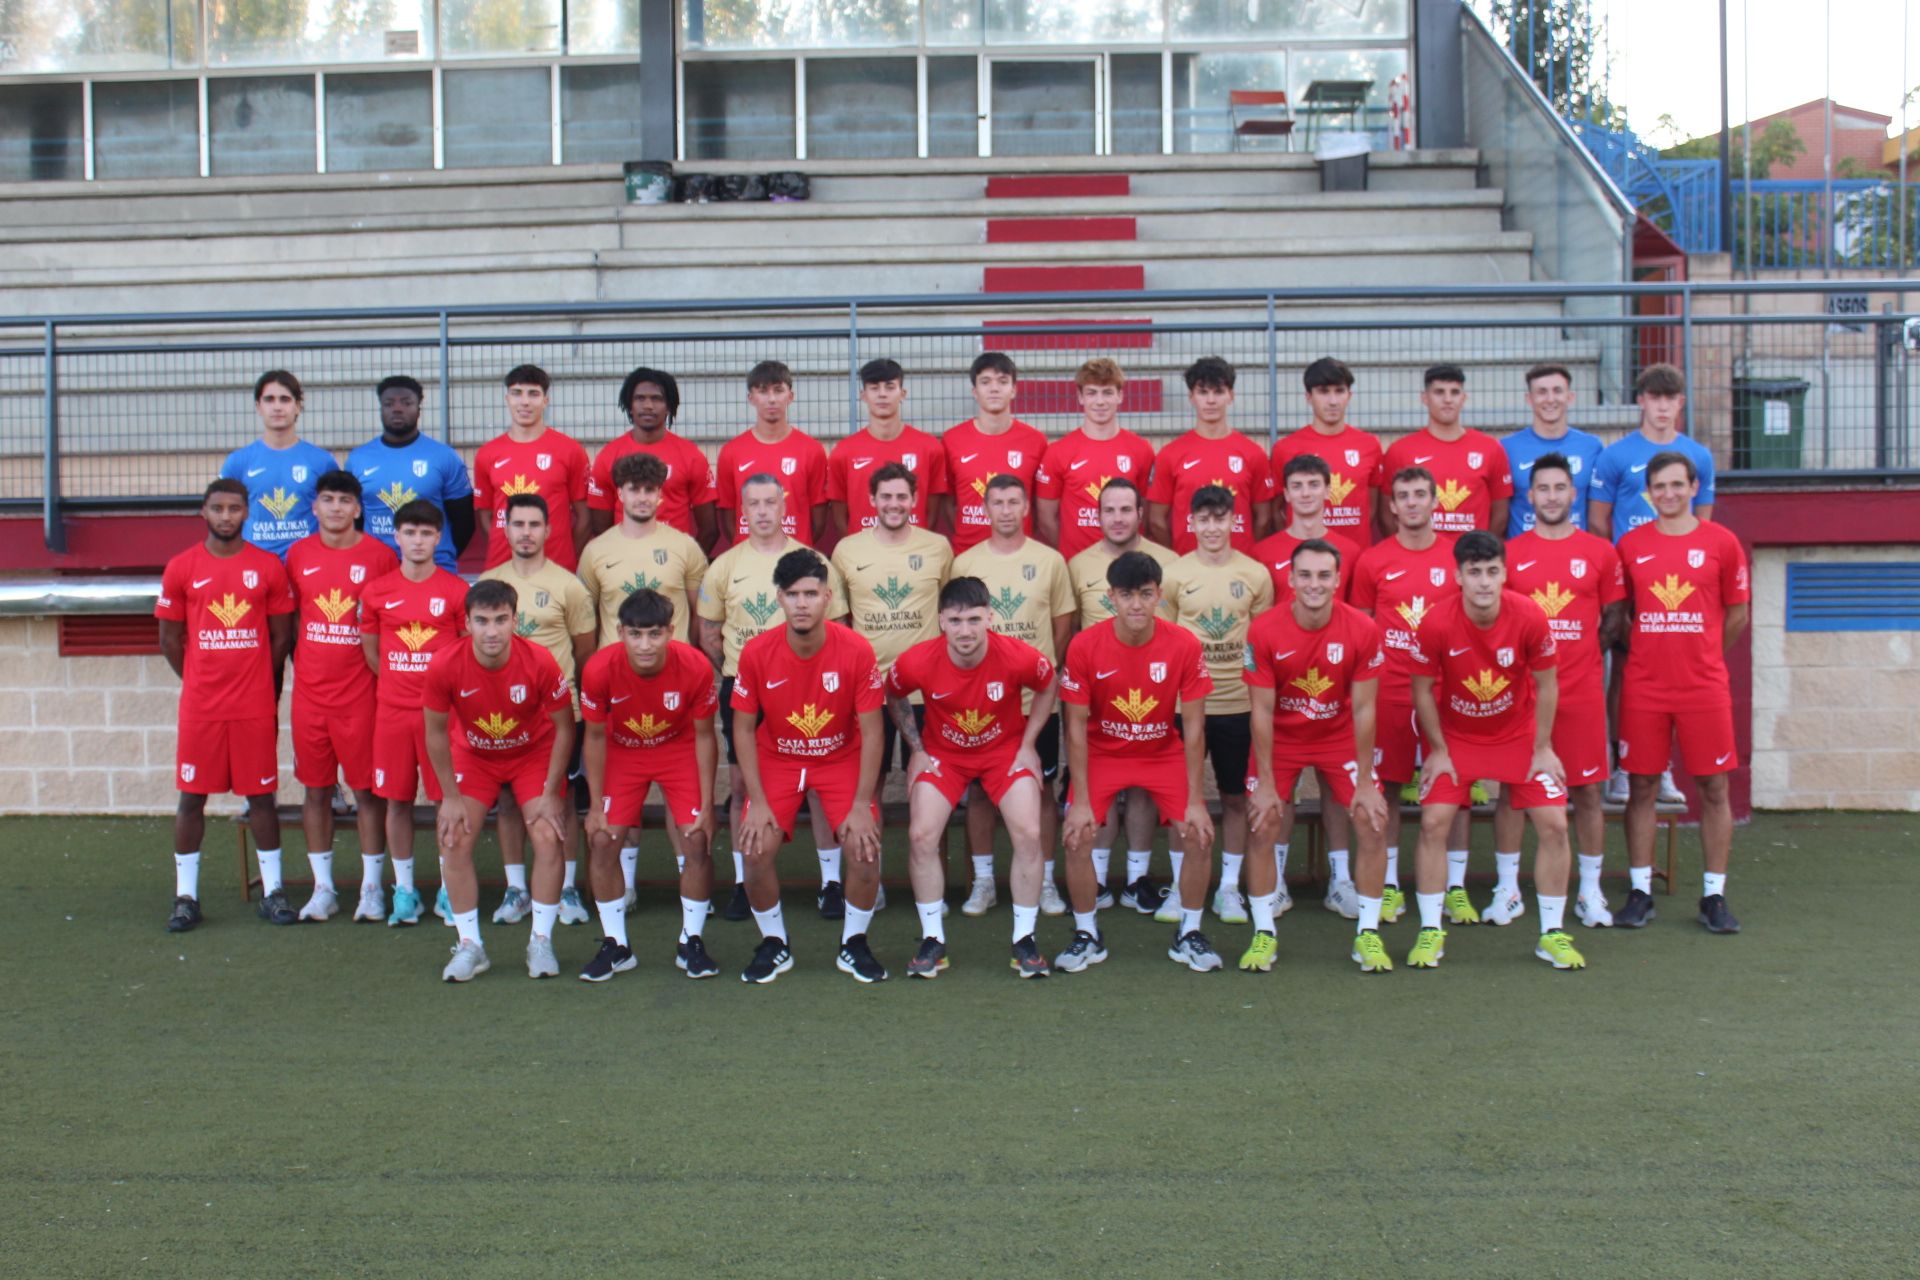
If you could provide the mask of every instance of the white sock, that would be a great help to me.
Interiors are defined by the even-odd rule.
[[[970,857],[974,880],[992,880],[994,873],[994,859],[992,854],[982,855],[975,854]]]
[[[626,846],[620,850],[620,863],[625,889],[628,894],[634,893],[636,888],[637,866],[639,851],[638,846]]]
[[[188,853],[175,853],[176,873],[176,895],[197,899],[198,893],[197,889],[201,856],[199,851]]]
[[[783,914],[780,904],[776,902],[776,906],[765,912],[754,910],[752,914],[763,938],[775,938],[786,939]]]
[[[1179,927],[1182,935],[1199,930],[1202,920],[1203,908],[1183,908]]]
[[[1095,848],[1090,852],[1095,873],[1097,885],[1103,888],[1107,887],[1109,880],[1111,853],[1111,848]]]
[[[923,938],[929,937],[945,943],[943,916],[944,901],[937,900],[931,903],[916,902],[916,908],[921,924],[921,934]]]
[[[1565,895],[1553,896],[1538,893],[1537,898],[1539,906],[1541,933],[1561,930],[1567,900]]]
[[[1148,874],[1151,860],[1151,850],[1130,850],[1126,854],[1126,884],[1131,885]]]
[[[576,888],[577,860],[570,858],[564,863],[563,878],[563,889]]]
[[[410,891],[417,891],[415,880],[415,862],[412,856],[404,859],[396,857],[393,861],[396,889],[404,888]]]
[[[676,861],[676,874],[684,874],[686,858],[684,854],[676,853],[675,857]]]
[[[470,942],[477,946],[481,944],[479,913],[477,908],[471,911],[453,913],[453,923],[456,928],[458,938],[464,942]]]
[[[1043,886],[1052,886],[1057,888],[1057,883],[1055,879],[1055,859],[1047,858],[1043,863]]]
[[[1506,853],[1496,852],[1497,884],[1499,890],[1505,892],[1518,892],[1517,880],[1521,858],[1520,852]]]
[[[840,846],[818,849],[818,858],[823,889],[828,883],[841,881],[842,852]]]
[[[1579,892],[1583,895],[1599,896],[1602,892],[1601,879],[1603,864],[1603,855],[1579,854],[1578,858],[1580,887]]]
[[[382,884],[384,869],[384,854],[367,855],[363,854],[363,890],[368,886],[377,887]]]
[[[1253,895],[1248,898],[1248,905],[1255,932],[1276,933],[1275,916],[1278,896],[1277,892],[1265,895]]]
[[[257,856],[262,882],[262,893],[266,894],[281,890],[283,886],[282,867],[282,850],[277,848],[269,850],[265,848],[258,850]]]
[[[680,900],[682,911],[682,930],[683,938],[701,935],[711,906],[710,901],[703,899],[690,899],[683,896]]]
[[[1440,893],[1429,894],[1416,892],[1416,900],[1422,928],[1440,928],[1442,923],[1441,918],[1444,894]]]
[[[843,943],[856,936],[867,933],[875,909],[861,909],[850,902],[846,904],[842,939]]]
[[[1334,882],[1346,882],[1351,880],[1350,859],[1350,850],[1344,849],[1331,849],[1327,852],[1330,879]]]
[[[1723,895],[1727,878],[1725,873],[1719,873],[1705,872],[1703,876],[1703,896]],[[1651,868],[1648,868],[1649,886],[1651,881]]]
[[[557,922],[559,911],[559,903],[544,904],[535,900],[532,910],[532,934],[552,938]]]
[[[509,888],[525,893],[528,889],[528,882],[526,864],[505,864],[504,869]]]
[[[1398,865],[1398,859],[1399,851],[1397,846],[1390,846],[1386,852],[1386,870],[1384,880],[1385,885],[1399,888]]]
[[[736,848],[732,853],[732,857],[735,873],[734,884],[739,885],[744,885],[745,878],[744,871],[744,853]]]
[[[1017,942],[1036,933],[1039,908],[1037,904],[1025,906],[1015,904],[1013,911],[1013,941]]]
[[[1223,889],[1239,890],[1244,854],[1223,851],[1221,866],[1221,881]]]
[[[1382,899],[1359,896],[1359,913],[1356,932],[1373,930],[1377,931],[1380,922],[1382,909]]]
[[[1650,894],[1652,878],[1652,867],[1629,867],[1630,887],[1634,890]]]
[[[317,852],[309,851],[308,858],[314,881],[316,891],[321,889],[336,890],[332,872],[333,852],[329,849]]]
[[[1274,847],[1276,862],[1277,886],[1284,888],[1287,862],[1290,848],[1288,843],[1276,843]]]
[[[1172,871],[1172,879],[1177,887],[1181,873],[1184,863],[1184,850],[1178,847],[1169,850],[1169,855]]]
[[[1073,915],[1076,930],[1098,936],[1097,911],[1083,913],[1075,911]]]
[[[629,946],[626,927],[624,896],[608,902],[596,901],[596,906],[602,930],[603,936],[612,938],[622,946]]]
[[[1447,885],[1449,889],[1464,887],[1468,864],[1469,850],[1449,850],[1446,855],[1447,859]]]

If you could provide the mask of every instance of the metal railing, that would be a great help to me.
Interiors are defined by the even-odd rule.
[[[542,364],[556,379],[549,420],[593,449],[627,429],[614,402],[624,373],[641,363],[675,371],[683,391],[678,430],[711,450],[749,425],[743,375],[759,359],[783,359],[796,371],[796,422],[830,444],[862,422],[855,371],[865,360],[891,356],[908,370],[908,419],[934,431],[973,415],[967,368],[983,349],[1009,349],[1023,372],[1017,413],[1055,437],[1078,422],[1070,379],[1079,362],[1095,354],[1116,356],[1130,375],[1124,425],[1163,440],[1191,425],[1180,374],[1198,356],[1221,355],[1240,369],[1234,417],[1243,431],[1271,440],[1307,419],[1300,369],[1322,354],[1346,359],[1358,376],[1352,422],[1390,437],[1421,426],[1421,370],[1442,360],[1462,365],[1468,377],[1467,425],[1499,433],[1527,425],[1523,371],[1544,360],[1573,370],[1576,425],[1611,437],[1636,425],[1631,379],[1646,364],[1665,359],[1687,372],[1693,430],[1728,470],[1890,472],[1920,470],[1920,361],[1900,343],[1907,280],[1708,284],[1510,285],[574,304],[0,318],[0,509],[41,514],[50,546],[62,545],[62,512],[190,505],[227,453],[259,436],[250,393],[254,378],[268,368],[292,369],[307,386],[301,434],[338,454],[379,434],[373,384],[390,373],[410,373],[428,388],[423,429],[468,452],[504,429],[502,373],[522,361]],[[1868,311],[1838,322],[1824,311],[1828,292],[1866,300]],[[1755,395],[1791,401],[1789,416],[1756,410]]]

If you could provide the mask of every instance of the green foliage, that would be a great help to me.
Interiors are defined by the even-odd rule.
[[[1752,149],[1753,169],[1752,177],[1756,180],[1766,180],[1775,166],[1788,167],[1805,152],[1805,144],[1797,131],[1786,120],[1776,119],[1770,122],[1754,141]],[[1671,159],[1718,159],[1718,134],[1690,139],[1662,150],[1661,156]],[[1730,176],[1735,179],[1745,178],[1745,143],[1746,125],[1733,128],[1730,138]],[[1662,116],[1661,121],[1671,123],[1671,116]]]

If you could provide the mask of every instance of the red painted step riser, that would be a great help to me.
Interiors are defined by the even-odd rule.
[[[1144,289],[1144,265],[1121,266],[1051,267],[987,267],[984,273],[984,293],[1092,292],[1097,291],[1139,291]]]
[[[987,223],[987,243],[1024,243],[1102,241],[1133,241],[1137,239],[1137,219],[1130,217],[1097,217],[1093,218],[1045,218],[989,219]]]
[[[1080,404],[1077,387],[1071,379],[1021,379],[1012,408],[1015,415],[1048,414],[1079,414]],[[1157,413],[1163,411],[1164,395],[1161,381],[1155,380],[1128,383],[1120,413]]]
[[[1145,349],[1152,347],[1153,335],[1149,332],[1114,332],[1106,330],[1108,325],[1151,323],[1146,318],[1104,322],[1085,320],[988,320],[983,323],[986,328],[1046,326],[1064,326],[1060,332],[995,334],[983,337],[983,347],[987,349],[1012,350]],[[1069,325],[1076,326],[1070,330],[1063,328]]]
[[[1058,174],[1054,175],[1013,175],[990,177],[986,184],[986,197],[991,198],[1041,198],[1126,196],[1130,194],[1130,177],[1124,174]]]

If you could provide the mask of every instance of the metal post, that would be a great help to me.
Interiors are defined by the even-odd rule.
[[[1900,340],[1901,322],[1891,318],[1892,303],[1882,303],[1883,320],[1875,325],[1874,416],[1874,464],[1876,469],[1885,470],[1889,464],[1889,434],[1892,398],[1890,394],[1889,375],[1895,363],[1893,356]]]
[[[446,310],[441,310],[438,319],[438,340],[439,374],[442,410],[442,441],[451,445],[452,406],[451,401],[449,332],[449,319]]]
[[[848,331],[849,351],[848,363],[849,375],[849,415],[847,433],[851,433],[859,429],[860,417],[860,396],[861,386],[858,369],[860,365],[858,323],[858,301],[848,303],[849,325]]]
[[[1724,253],[1732,249],[1732,208],[1730,162],[1729,73],[1726,0],[1720,0],[1719,8],[1720,102],[1721,127],[1718,152],[1720,168],[1719,180],[1720,214],[1718,222],[1719,249]]]
[[[1268,374],[1268,412],[1269,452],[1277,445],[1279,434],[1279,389],[1277,349],[1276,301],[1274,293],[1268,292],[1266,300]]]
[[[1682,282],[1681,286],[1682,354],[1683,390],[1685,409],[1685,427],[1688,435],[1694,435],[1693,431],[1695,406],[1693,397],[1694,391],[1694,349],[1692,318],[1692,293],[1690,284]]]
[[[49,321],[44,324],[44,393],[43,528],[45,545],[51,552],[64,553],[66,549],[61,503],[59,418],[57,392],[57,342],[55,322]]]

